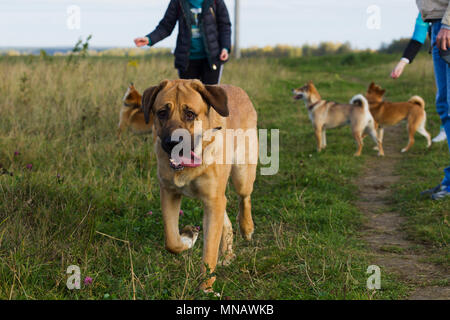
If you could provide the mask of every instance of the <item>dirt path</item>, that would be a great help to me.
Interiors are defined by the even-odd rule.
[[[450,287],[441,287],[433,285],[433,282],[449,276],[446,272],[434,264],[427,262],[427,257],[426,249],[418,250],[415,242],[406,239],[406,233],[401,229],[406,219],[398,213],[390,211],[389,196],[393,184],[397,182],[400,177],[396,175],[395,170],[396,163],[403,157],[399,150],[403,147],[394,137],[406,133],[404,128],[405,124],[401,123],[397,126],[385,130],[385,137],[384,146],[386,157],[381,159],[373,157],[366,162],[366,170],[357,181],[360,197],[357,205],[368,218],[366,223],[363,237],[373,250],[374,256],[373,264],[378,265],[383,270],[397,274],[403,280],[415,286],[415,291],[407,298],[412,299],[450,299]]]

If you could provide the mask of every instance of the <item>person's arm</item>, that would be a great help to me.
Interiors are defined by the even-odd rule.
[[[405,49],[403,54],[403,58],[410,60],[408,63],[412,63],[417,54],[420,50],[422,46],[425,42],[427,37],[429,24],[423,21],[421,14],[419,13],[418,17],[417,17],[413,35],[411,40]]]
[[[399,78],[403,72],[405,66],[408,64],[412,63],[412,62],[420,50],[423,44],[425,43],[428,31],[428,23],[424,22],[420,13],[417,17],[413,35],[410,41],[404,51],[401,59],[391,73],[391,78],[395,79]]]
[[[179,9],[177,0],[171,0],[163,18],[153,32],[152,32],[144,37],[135,39],[136,46],[150,45],[149,46],[153,45],[167,37],[170,36],[173,31],[178,20]]]
[[[420,42],[413,39],[411,39],[408,44],[403,53],[402,58],[403,59],[409,64],[412,63],[412,62],[420,50],[423,44]]]
[[[167,10],[163,18],[159,23],[155,30],[146,36],[149,38],[151,45],[153,45],[167,37],[170,36],[174,29],[178,19],[179,10],[178,5],[178,0],[171,0]]]
[[[227,60],[231,47],[231,23],[229,15],[228,10],[223,0],[217,0],[216,5],[217,24],[218,28],[219,36],[219,43],[222,49],[221,60]],[[227,50],[225,55],[224,50]]]

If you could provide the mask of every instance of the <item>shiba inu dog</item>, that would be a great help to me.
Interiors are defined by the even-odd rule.
[[[213,292],[212,286],[216,278],[207,272],[213,273],[218,262],[219,253],[222,257],[222,264],[229,264],[235,256],[232,249],[233,239],[232,225],[226,211],[227,200],[225,194],[230,175],[240,199],[238,218],[241,233],[246,240],[251,240],[254,228],[251,212],[251,196],[256,175],[258,152],[258,140],[250,142],[254,148],[244,149],[243,154],[237,146],[222,148],[223,153],[212,153],[212,164],[202,160],[210,145],[217,146],[225,139],[215,139],[208,144],[204,143],[199,147],[191,147],[196,125],[200,126],[201,132],[213,131],[223,135],[230,131],[254,131],[256,137],[257,123],[257,114],[248,96],[242,89],[229,85],[204,85],[198,80],[165,80],[158,85],[147,89],[143,95],[143,108],[146,119],[150,121],[154,116],[154,143],[157,165],[165,238],[166,249],[173,253],[180,253],[193,247],[200,231],[190,225],[179,231],[179,213],[182,195],[202,200],[204,209],[203,222],[204,236],[203,259],[202,271],[207,279],[200,286],[206,292]],[[245,161],[238,163],[223,162],[220,155],[235,159],[244,154]],[[186,144],[188,147],[181,157],[178,145],[190,139]],[[181,140],[177,135],[181,130],[187,134]],[[256,157],[255,164],[248,160]]]
[[[419,96],[413,96],[406,102],[397,102],[395,103],[384,101],[384,96],[386,91],[379,86],[372,82],[369,86],[366,95],[366,97],[369,103],[369,108],[379,130],[379,134],[378,134],[381,144],[383,139],[385,126],[395,125],[402,120],[407,119],[408,124],[407,126],[409,138],[409,144],[400,151],[404,152],[408,151],[414,143],[414,136],[417,131],[427,139],[427,147],[430,147],[432,142],[431,137],[425,127],[426,123],[425,101]]]
[[[120,116],[118,134],[119,137],[126,129],[130,127],[133,132],[140,134],[149,133],[152,131],[153,119],[151,118],[148,124],[145,121],[144,113],[142,109],[142,97],[135,87],[133,83],[131,83],[128,88],[123,98],[123,105],[120,112]]]
[[[377,145],[380,156],[385,154],[376,132],[374,120],[370,112],[368,103],[364,96],[360,94],[353,97],[349,104],[344,104],[323,100],[312,81],[310,81],[302,87],[293,90],[295,100],[304,100],[311,121],[314,128],[317,141],[317,150],[319,152],[325,148],[327,144],[326,139],[326,130],[346,125],[350,125],[358,147],[355,156],[360,156],[363,148],[363,133],[367,130],[369,134]]]

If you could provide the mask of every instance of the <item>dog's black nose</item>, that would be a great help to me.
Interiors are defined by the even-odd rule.
[[[169,136],[162,139],[161,147],[162,145],[163,150],[169,154],[171,154],[172,151],[175,146],[182,142],[182,137],[177,141],[173,141],[171,136]]]

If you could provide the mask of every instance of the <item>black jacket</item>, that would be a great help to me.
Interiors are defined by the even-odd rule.
[[[223,48],[231,49],[231,24],[227,8],[223,0],[204,0],[202,8],[202,14],[200,22],[200,30],[205,44],[205,48],[209,63],[211,68],[217,67],[222,63],[220,59],[220,54]],[[179,32],[175,52],[175,67],[178,69],[187,70],[189,62],[189,58],[191,42],[191,14],[189,4],[187,0],[171,0],[167,10],[163,18],[159,23],[155,30],[147,36],[150,40],[150,44],[153,45],[167,37],[171,34],[177,22],[179,26]]]

